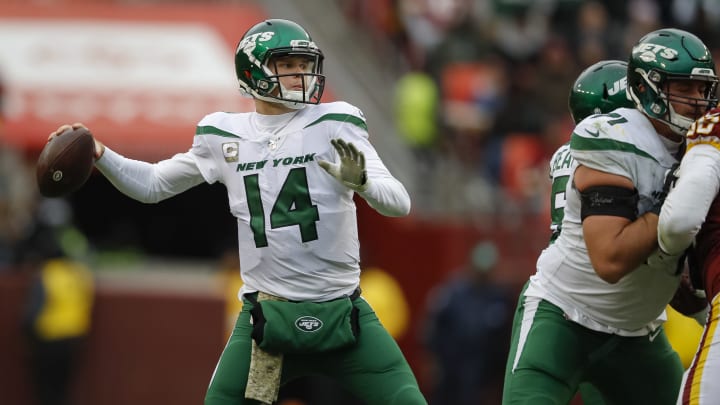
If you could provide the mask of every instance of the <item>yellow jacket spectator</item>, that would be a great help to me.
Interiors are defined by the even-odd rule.
[[[33,321],[33,329],[39,339],[50,340],[78,337],[87,335],[90,329],[94,290],[92,277],[90,271],[83,265],[67,259],[51,259],[46,262],[40,270],[39,281],[36,287],[42,291],[32,292],[43,296],[34,298],[39,304],[37,315]]]
[[[85,339],[90,333],[94,295],[94,285],[91,273],[83,264],[62,256],[51,256],[40,265],[28,298],[28,311],[24,320],[30,349],[29,358],[37,405],[65,405],[70,403],[72,381],[79,366]]]

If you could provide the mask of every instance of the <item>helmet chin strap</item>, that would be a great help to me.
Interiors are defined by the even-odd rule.
[[[674,109],[669,101],[668,104],[668,114],[670,118],[670,127],[675,133],[680,135],[684,137],[692,124],[695,121],[691,119],[679,114],[675,113]]]
[[[688,130],[694,121],[691,119],[679,114],[675,113],[674,109],[670,103],[666,101],[668,105],[668,110],[666,116],[668,119],[650,116],[643,108],[642,112],[647,116],[652,119],[657,120],[665,124],[676,134],[685,137]]]
[[[288,108],[297,110],[305,108],[307,105],[306,103],[298,102],[293,102],[285,100],[276,100],[275,102],[279,103],[283,105]]]
[[[288,108],[297,110],[305,108],[310,97],[310,90],[304,91],[306,92],[295,90],[287,90],[280,81],[279,79],[275,78],[273,86],[279,86],[279,93],[283,98],[278,98],[260,95],[256,91],[252,90],[251,94],[258,99],[272,103],[280,104]],[[261,65],[267,77],[273,77],[274,73],[268,65]],[[313,77],[306,89],[313,89],[317,79]]]
[[[276,83],[279,87],[280,93],[284,98],[277,98],[262,96],[253,91],[254,96],[262,100],[274,103],[281,104],[286,107],[293,109],[301,109],[305,108],[310,97],[310,90],[304,92],[299,90],[287,90],[280,82]],[[315,79],[313,78],[311,85],[307,87],[309,89],[314,88],[314,83]]]
[[[305,108],[307,104],[299,101],[285,100],[280,99],[273,97],[265,96],[260,94],[256,91],[245,86],[243,82],[239,81],[240,84],[239,89],[244,96],[248,96],[257,99],[271,103],[280,104],[286,107],[297,110]],[[286,91],[282,94],[291,94],[292,98],[296,98],[302,100],[302,91]],[[291,93],[299,93],[296,95]]]
[[[637,71],[645,79],[644,81],[646,86],[650,87],[667,106],[667,111],[666,115],[668,119],[659,118],[651,116],[646,110],[639,98],[634,92],[631,86],[628,86],[627,93],[628,96],[645,115],[652,119],[655,119],[664,123],[675,133],[682,136],[686,136],[688,130],[694,121],[691,119],[676,113],[670,102],[664,92],[663,92],[648,79],[647,74],[643,71]]]
[[[280,104],[291,109],[295,109],[297,110],[305,108],[307,105],[306,103],[293,101],[289,100],[284,100],[272,97],[263,96],[252,90],[253,97],[257,99],[276,104]]]
[[[693,124],[694,120],[683,115],[676,113],[667,95],[663,91],[658,90],[658,94],[667,106],[667,111],[666,115],[669,119],[660,119],[668,125],[673,132],[681,136],[685,137],[691,125]]]
[[[286,90],[284,86],[280,82],[280,92],[283,96],[284,100],[280,101],[279,102],[291,109],[300,109],[304,108],[307,104],[303,102],[306,96],[305,92],[296,90]],[[292,101],[297,99],[297,102]]]

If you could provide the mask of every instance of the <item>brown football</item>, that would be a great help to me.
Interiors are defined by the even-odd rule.
[[[94,161],[94,140],[92,135],[85,127],[72,130],[67,130],[61,134],[52,136],[44,147],[39,156],[36,167],[36,174],[39,190],[42,195],[48,197],[61,197],[79,189],[87,180],[92,172]]]

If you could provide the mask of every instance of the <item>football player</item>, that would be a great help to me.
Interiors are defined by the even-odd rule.
[[[572,86],[568,100],[568,104],[573,121],[576,125],[585,118],[591,115],[609,113],[618,108],[633,108],[634,104],[627,98],[626,92],[627,82],[626,78],[627,68],[627,63],[619,60],[605,60],[596,63],[585,69],[578,77]],[[564,215],[566,186],[570,177],[573,159],[570,153],[570,142],[567,142],[556,150],[550,160],[551,200],[550,204],[551,210],[551,244],[559,236]]]
[[[661,249],[669,255],[676,255],[692,245],[689,256],[692,285],[705,294],[709,307],[709,313],[704,320],[705,325],[697,351],[690,366],[685,373],[677,404],[715,404],[720,396],[720,386],[716,383],[720,372],[720,330],[716,327],[720,321],[720,267],[718,263],[718,241],[720,229],[720,198],[718,194],[720,187],[720,109],[715,108],[694,123],[687,134],[687,151],[679,167],[675,186],[669,193],[661,211],[658,226],[658,242]]]
[[[192,146],[188,151],[154,164],[127,159],[96,140],[97,168],[123,193],[140,201],[153,203],[171,197],[199,184],[221,182],[227,187],[230,210],[237,219],[241,275],[244,284],[238,294],[245,303],[212,377],[205,399],[205,405],[259,403],[245,398],[251,361],[252,329],[250,309],[255,306],[247,299],[261,293],[274,299],[302,302],[325,302],[352,296],[354,307],[359,310],[359,334],[353,346],[332,351],[285,354],[282,358],[281,383],[306,375],[321,374],[333,378],[346,389],[369,404],[426,404],[415,378],[399,347],[382,325],[366,301],[358,297],[360,271],[357,227],[353,195],[357,193],[382,215],[404,217],[410,210],[410,199],[403,185],[392,176],[369,141],[366,120],[359,108],[345,102],[320,103],[325,83],[322,66],[324,55],[305,29],[290,20],[271,19],[256,24],[244,34],[236,49],[235,66],[240,89],[254,99],[255,113],[212,113],[199,120]],[[61,133],[70,126],[63,125],[55,133]]]
[[[627,62],[616,60],[605,60],[596,63],[585,69],[578,77],[571,88],[568,103],[572,118],[576,125],[586,117],[597,114],[609,113],[618,108],[633,108],[634,104],[628,98],[626,92],[627,82],[626,78],[627,68]],[[557,148],[550,161],[551,198],[550,202],[551,212],[551,233],[550,244],[560,235],[566,199],[566,188],[573,166],[573,161],[570,151],[570,141]],[[605,403],[597,389],[589,383],[583,382],[579,386],[579,391],[584,405],[601,405]]]
[[[687,128],[713,104],[717,78],[712,57],[703,42],[691,33],[675,29],[662,29],[647,34],[632,48],[627,70],[628,92],[634,106],[588,117],[577,125],[571,137],[570,149],[573,160],[567,185],[562,233],[538,258],[537,269],[520,297],[506,373],[503,403],[569,403],[582,381],[593,383],[608,403],[639,403],[674,404],[683,372],[681,361],[670,345],[662,328],[662,313],[678,286],[682,255],[668,255],[659,251],[657,243],[658,214],[664,199],[665,175],[678,161]]]

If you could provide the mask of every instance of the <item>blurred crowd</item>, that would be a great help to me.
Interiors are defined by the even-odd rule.
[[[382,60],[390,61],[400,78],[395,87],[395,119],[399,134],[416,155],[421,181],[416,206],[443,214],[477,215],[509,211],[544,214],[548,212],[548,160],[557,147],[568,140],[573,126],[567,105],[569,90],[577,75],[586,67],[600,60],[615,59],[626,60],[632,43],[645,33],[667,26],[685,29],[698,35],[714,52],[716,59],[720,53],[720,2],[700,0],[457,0],[339,0],[347,17],[369,30]]]

